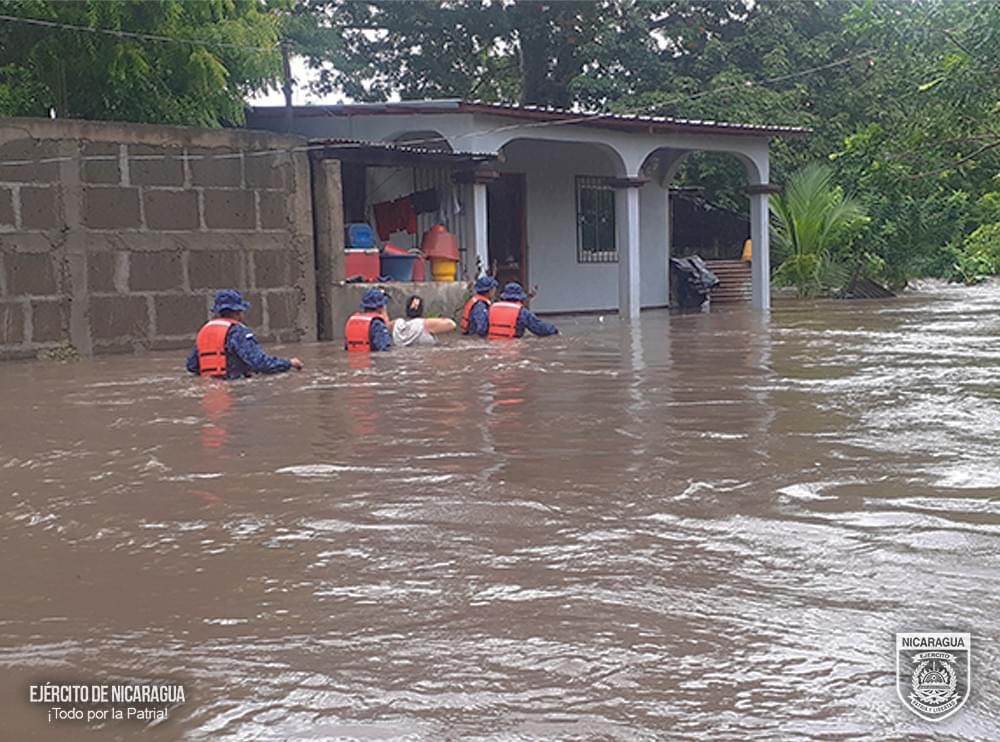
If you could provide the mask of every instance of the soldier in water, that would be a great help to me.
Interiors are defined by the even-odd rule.
[[[243,324],[244,314],[250,307],[238,291],[231,289],[217,291],[212,311],[215,317],[207,322],[198,333],[195,345],[187,360],[186,367],[189,372],[209,377],[231,379],[251,376],[256,373],[261,374],[283,373],[291,369],[301,370],[304,364],[297,358],[286,359],[268,355],[262,348],[249,327]]]

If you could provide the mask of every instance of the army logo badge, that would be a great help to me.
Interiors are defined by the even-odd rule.
[[[965,704],[970,692],[970,633],[897,633],[896,638],[897,676],[896,690],[903,704],[920,717],[928,721],[940,721],[954,714]]]

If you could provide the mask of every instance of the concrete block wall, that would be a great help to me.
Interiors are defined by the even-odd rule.
[[[315,269],[309,164],[302,139],[242,130],[210,130],[111,123],[0,118],[0,358],[29,357],[46,350],[71,345],[82,354],[188,347],[209,313],[213,293],[220,288],[240,288],[253,304],[247,320],[262,338],[290,341],[316,339]]]

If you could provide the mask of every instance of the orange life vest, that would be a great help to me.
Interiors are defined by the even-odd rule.
[[[488,339],[506,339],[515,338],[517,321],[522,307],[520,303],[505,301],[493,303],[489,310],[489,326]]]
[[[485,302],[488,309],[492,303],[488,295],[478,294],[474,294],[466,303],[464,307],[463,314],[460,325],[461,332],[464,334],[468,332],[470,314],[474,306],[479,302]]]
[[[376,318],[381,318],[381,314],[361,312],[357,312],[349,317],[345,327],[345,346],[348,351],[357,352],[371,352],[370,337],[370,330],[371,322]]]
[[[218,317],[207,322],[199,331],[196,341],[199,364],[199,375],[220,378],[225,378],[227,373],[226,338],[231,326],[238,323],[237,319]]]

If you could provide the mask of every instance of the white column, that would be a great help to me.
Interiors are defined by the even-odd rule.
[[[473,279],[489,271],[488,254],[488,215],[487,186],[485,182],[473,182],[472,187],[473,196],[472,211],[472,229],[473,249],[470,258],[473,263],[468,271]],[[479,267],[477,273],[476,261]]]
[[[752,251],[752,309],[765,311],[770,309],[770,267],[769,244],[769,193],[773,187],[766,185],[750,186],[750,212]]]
[[[672,236],[673,220],[671,210],[670,189],[668,185],[663,188],[665,213],[664,222],[664,241],[666,254],[665,257],[665,304],[668,308],[671,303],[671,292],[670,279],[671,275],[670,260],[672,256]]]
[[[488,184],[499,178],[499,173],[491,170],[479,170],[477,171],[463,171],[453,175],[452,180],[460,190],[462,209],[462,233],[460,237],[464,250],[462,267],[464,276],[470,280],[475,280],[479,274],[489,272],[488,229]]]
[[[639,189],[647,180],[640,178],[621,178],[616,183],[616,218],[618,229],[619,295],[619,317],[629,320],[638,319],[640,312],[640,225]]]

